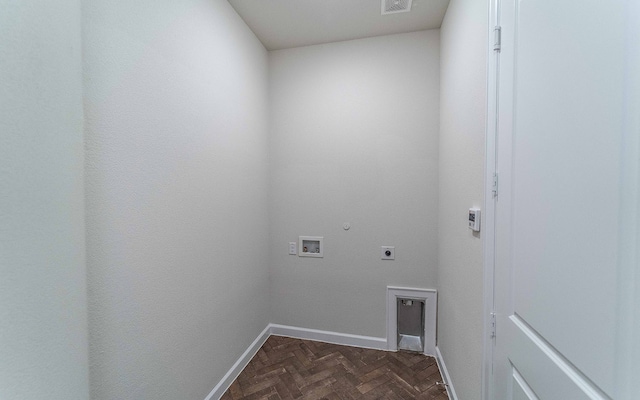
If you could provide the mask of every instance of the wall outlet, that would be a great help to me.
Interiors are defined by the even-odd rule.
[[[393,246],[382,246],[381,249],[381,259],[384,260],[394,260],[395,258],[395,247]]]
[[[289,255],[296,255],[297,253],[297,243],[295,242],[289,242]]]

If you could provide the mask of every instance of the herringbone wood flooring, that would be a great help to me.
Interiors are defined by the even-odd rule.
[[[266,342],[223,396],[221,400],[258,399],[272,400],[281,399],[338,399],[342,400],[361,399],[424,399],[449,400],[444,387],[435,383],[442,381],[435,359],[424,355],[401,352],[397,353],[328,344],[319,342],[272,336]]]

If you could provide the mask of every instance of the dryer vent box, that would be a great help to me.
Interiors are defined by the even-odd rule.
[[[400,296],[397,300],[397,346],[398,350],[402,350],[421,353],[424,353],[425,335],[425,299],[401,298]]]

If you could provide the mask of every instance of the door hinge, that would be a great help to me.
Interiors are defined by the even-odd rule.
[[[496,51],[500,52],[501,48],[501,27],[497,25],[494,29],[494,45],[493,50]]]
[[[492,190],[493,198],[497,198],[498,196],[498,174],[496,173],[493,174]]]
[[[493,312],[491,313],[490,314],[490,338],[492,339],[496,338],[496,314],[497,313]]]

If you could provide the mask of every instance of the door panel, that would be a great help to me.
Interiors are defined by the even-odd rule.
[[[630,19],[627,13],[629,2],[624,0],[597,1],[569,0],[504,0],[499,2],[499,17],[502,30],[502,47],[499,59],[497,143],[497,169],[499,176],[499,194],[496,201],[495,309],[497,316],[497,334],[494,351],[494,398],[587,399],[616,398],[616,385],[620,385],[621,366],[620,313],[634,300],[620,276],[635,276],[627,271],[634,265],[620,263],[621,229],[624,222],[622,194],[630,190],[622,186],[626,158],[638,156],[637,148],[629,154],[625,153],[628,142],[629,70],[628,26],[640,18]],[[626,180],[636,191],[639,183]]]
[[[607,1],[587,5],[582,2],[549,0],[523,0],[516,9],[515,72],[514,96],[513,187],[512,191],[514,312],[604,389],[611,392],[614,366],[612,347],[615,340],[616,264],[620,136],[622,119],[623,64],[609,61],[622,58],[623,40],[605,40],[607,36],[622,39],[623,14]],[[601,20],[609,21],[606,35],[594,28]],[[592,9],[576,18],[575,12],[587,6]]]
[[[519,372],[534,392],[538,394],[541,399],[596,399],[606,397],[600,390],[596,389],[590,379],[573,366],[569,360],[556,350],[541,336],[517,316],[512,316],[507,328],[510,332],[504,332],[512,339],[509,359],[513,366],[517,366]]]

